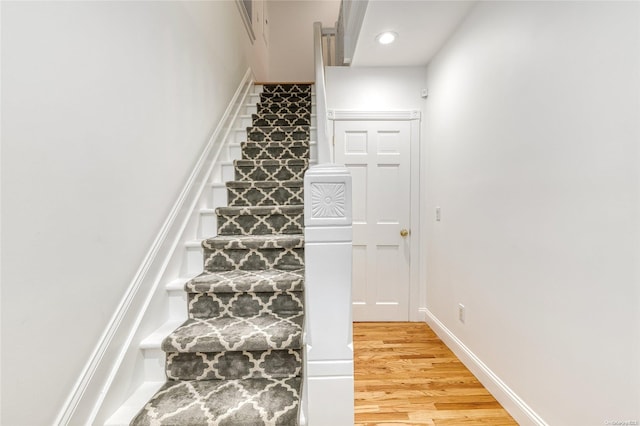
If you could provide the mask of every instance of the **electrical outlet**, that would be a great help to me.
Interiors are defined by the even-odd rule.
[[[464,324],[466,320],[465,306],[461,303],[459,303],[458,306],[458,318],[460,322]]]
[[[439,206],[435,208],[435,216],[437,222],[441,221],[441,209]]]

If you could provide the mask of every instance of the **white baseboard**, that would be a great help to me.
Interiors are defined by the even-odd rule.
[[[511,415],[521,425],[548,426],[546,422],[535,412],[467,347],[441,322],[435,316],[432,312],[425,308],[420,308],[420,312],[424,317],[423,319],[441,339],[455,354],[489,391],[496,399]]]
[[[68,396],[53,425],[86,424],[94,424],[99,413],[123,363],[128,360],[138,343],[140,325],[147,315],[152,300],[157,293],[166,290],[159,284],[167,282],[172,257],[183,241],[185,232],[190,224],[217,161],[231,129],[231,124],[239,114],[243,103],[253,82],[252,70],[248,69],[241,81],[225,112],[217,125],[178,198],[131,282],[92,354]],[[159,312],[152,312],[154,316]]]

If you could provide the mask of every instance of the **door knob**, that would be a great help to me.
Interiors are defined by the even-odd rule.
[[[400,231],[400,235],[403,237],[407,237],[409,235],[409,231],[407,229],[403,229]]]

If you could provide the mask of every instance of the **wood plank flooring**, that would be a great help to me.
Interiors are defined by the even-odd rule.
[[[495,399],[425,323],[354,323],[355,422],[357,426],[401,424],[418,425],[453,425],[457,426],[480,425],[518,425]]]

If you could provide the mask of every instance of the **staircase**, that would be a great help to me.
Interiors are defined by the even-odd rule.
[[[242,159],[234,161],[235,180],[226,183],[228,206],[217,208],[217,235],[202,242],[204,253],[204,272],[186,283],[188,319],[163,340],[162,349],[166,355],[166,382],[132,420],[131,425],[299,425],[303,371],[304,296],[303,175],[309,164],[311,121],[311,86],[300,84],[265,85],[245,141],[241,143]]]

